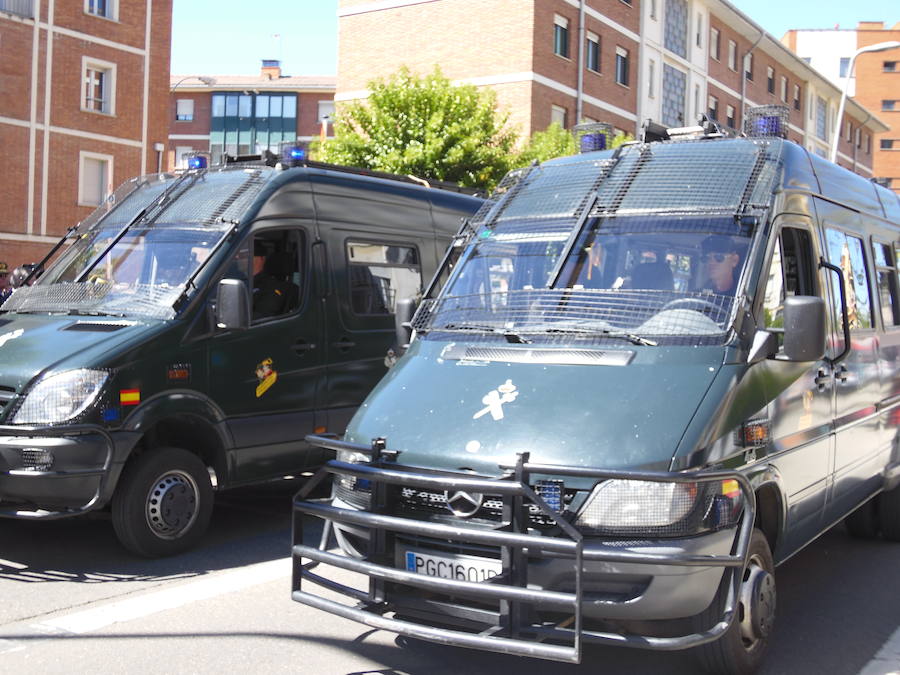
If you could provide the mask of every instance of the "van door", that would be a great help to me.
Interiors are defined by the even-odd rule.
[[[823,228],[825,254],[830,263],[840,268],[845,288],[850,334],[850,349],[846,358],[836,365],[832,374],[835,394],[835,427],[836,437],[833,492],[827,511],[829,521],[840,519],[879,487],[884,461],[879,457],[878,426],[876,403],[880,397],[880,389],[870,267],[866,258],[864,238],[859,234],[859,215],[830,204],[823,207],[817,203]],[[844,348],[839,283],[835,272],[829,275],[831,300],[829,304],[831,320],[835,328],[835,349],[838,353]]]
[[[386,357],[395,337],[394,318],[396,303],[400,299],[417,296],[422,292],[421,240],[394,236],[378,239],[367,233],[336,229],[332,231],[330,258],[334,272],[334,291],[328,304],[328,383],[327,402],[329,431],[342,434],[354,412],[387,371]]]
[[[229,461],[230,483],[244,483],[300,472],[316,461],[310,456],[303,438],[315,430],[317,405],[325,377],[325,350],[323,346],[323,318],[320,304],[314,301],[311,291],[310,228],[278,221],[255,229],[226,270],[225,277],[245,279],[251,291],[252,317],[249,329],[213,335],[209,352],[211,394],[225,413],[235,446]]]
[[[833,385],[827,360],[823,359],[813,364],[798,364],[774,359],[759,365],[769,371],[766,380],[771,389],[770,424],[774,454],[770,461],[780,475],[786,499],[787,518],[783,541],[779,546],[778,557],[786,556],[820,533],[830,481],[834,439],[832,431],[833,403]],[[783,333],[783,307],[785,297],[795,295],[821,295],[825,284],[823,274],[817,270],[818,255],[811,225],[808,219],[795,216],[779,219],[781,227],[771,252],[767,275],[763,277],[762,314],[765,327],[776,334]]]

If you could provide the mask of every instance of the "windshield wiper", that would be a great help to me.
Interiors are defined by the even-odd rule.
[[[586,335],[601,335],[605,337],[624,339],[636,345],[651,346],[658,346],[657,342],[632,333],[626,333],[611,331],[607,329],[591,329],[576,327],[567,327],[563,328],[557,327],[543,329],[548,333],[570,333]]]
[[[501,329],[493,326],[482,324],[473,324],[469,323],[463,324],[459,324],[449,323],[440,328],[435,328],[435,330],[467,330],[499,334],[503,335],[507,341],[512,344],[530,344],[532,341],[509,329]]]

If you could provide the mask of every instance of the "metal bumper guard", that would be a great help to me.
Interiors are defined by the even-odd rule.
[[[371,456],[372,464],[351,464],[332,460],[294,498],[292,600],[375,628],[437,643],[580,664],[584,641],[656,650],[678,650],[713,641],[727,631],[735,617],[736,602],[755,517],[755,496],[745,476],[730,472],[659,473],[611,471],[529,463],[523,454],[503,479],[487,479],[419,473],[390,466],[398,453],[386,450],[383,438],[374,440],[372,447],[311,435],[308,442],[332,450],[346,450]],[[731,555],[646,554],[609,547],[584,551],[583,536],[528,486],[530,474],[685,483],[731,479],[737,481],[744,496],[744,510]],[[582,625],[583,561],[700,567],[721,566],[730,573],[726,603],[720,620],[706,631],[675,637],[660,637],[585,630]],[[396,533],[499,547],[503,573],[484,583],[431,577],[396,568],[392,542]],[[503,497],[503,519],[499,529],[490,530],[441,524],[388,515],[389,486],[471,491]],[[495,625],[477,633],[421,624],[384,615],[394,611],[386,584],[399,585],[476,601],[500,603]],[[372,482],[372,500],[370,511],[345,509],[305,499],[329,474],[351,476]],[[575,575],[574,593],[528,588],[526,559],[547,555],[572,558]],[[326,551],[331,522],[370,529],[369,553],[364,560]],[[321,563],[368,576],[369,588],[367,592],[333,581],[311,571]],[[549,537],[528,533],[527,503],[531,502],[558,525],[564,536]],[[303,544],[303,515],[321,518],[326,524],[319,548]],[[528,606],[566,614],[568,619],[551,624],[526,621]],[[301,589],[303,579],[356,601],[355,605],[344,604]]]

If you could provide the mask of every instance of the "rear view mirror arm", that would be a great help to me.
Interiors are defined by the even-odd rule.
[[[849,353],[851,347],[850,342],[850,331],[844,278],[841,268],[826,261],[824,257],[820,257],[819,268],[823,267],[835,273],[838,279],[840,295],[844,346],[840,354],[833,358],[826,358],[832,368],[846,358]]]

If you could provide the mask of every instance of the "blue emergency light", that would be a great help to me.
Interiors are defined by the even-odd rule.
[[[306,157],[306,150],[302,148],[296,147],[291,147],[287,149],[287,157],[292,161],[303,161]]]
[[[783,131],[782,124],[782,119],[778,116],[765,116],[754,119],[754,135],[761,136],[781,136]]]
[[[601,133],[585,133],[580,138],[580,151],[583,153],[588,152],[606,150],[607,139],[605,134]]]
[[[190,170],[204,169],[208,167],[208,158],[203,155],[194,155],[189,157],[187,161],[187,168]]]

